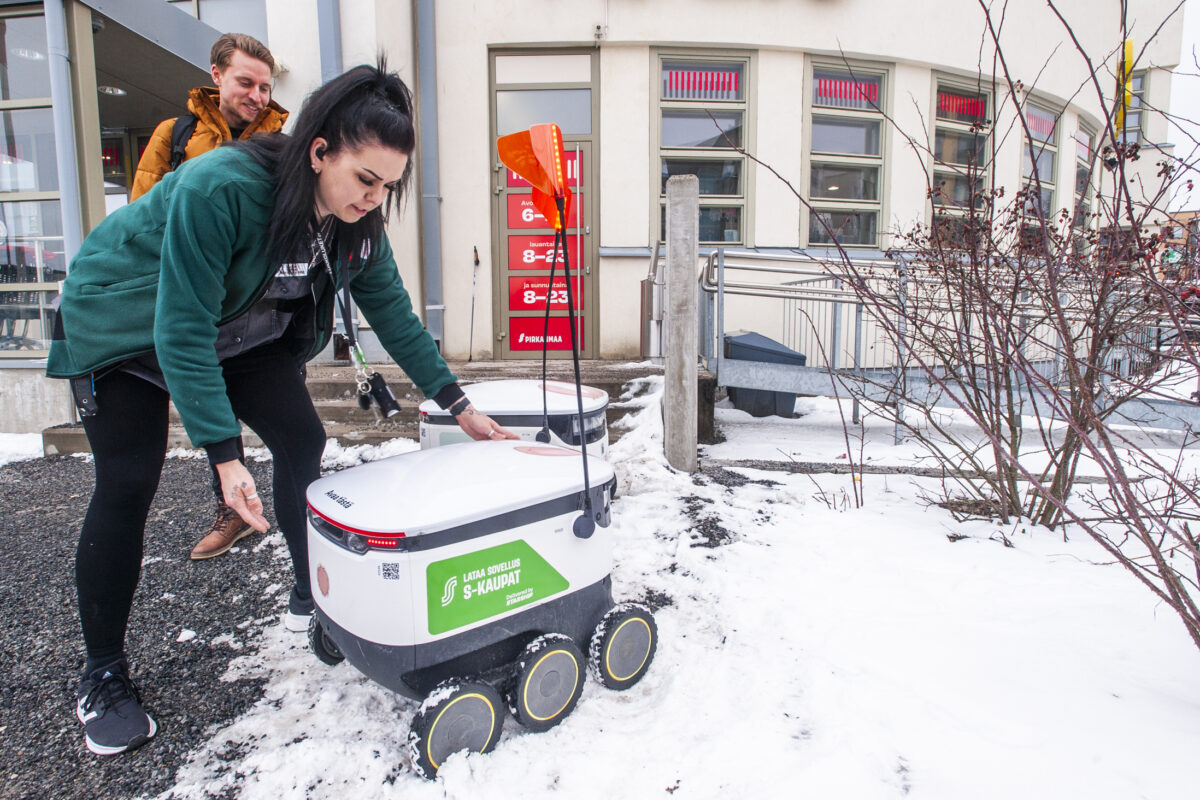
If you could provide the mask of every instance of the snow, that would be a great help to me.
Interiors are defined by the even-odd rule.
[[[43,457],[42,437],[40,433],[31,433],[29,434],[0,434],[0,465],[11,462]]]
[[[728,468],[746,483],[675,473],[662,456],[661,379],[649,378],[627,404],[631,410],[609,455],[621,481],[608,532],[615,538],[614,600],[667,600],[655,613],[660,636],[656,658],[645,678],[626,692],[612,692],[589,677],[577,708],[561,725],[543,734],[526,733],[510,717],[493,753],[451,756],[432,783],[413,774],[406,746],[408,725],[420,705],[375,685],[345,663],[329,668],[314,658],[304,637],[273,621],[260,637],[248,636],[224,679],[265,679],[265,698],[188,757],[166,797],[367,798],[650,797],[985,798],[1178,798],[1195,794],[1194,755],[1200,748],[1200,655],[1175,616],[1081,533],[1050,532],[1021,523],[961,522],[919,498],[940,488],[936,480],[893,473],[862,475],[863,507],[854,505],[853,476]],[[922,452],[908,440],[894,445],[892,425],[872,416],[846,440],[837,403],[828,399],[801,399],[798,420],[756,419],[723,405],[716,414],[726,442],[702,448],[707,464],[749,459],[840,463],[852,457],[874,465],[922,466]],[[324,466],[334,468],[382,457],[379,448],[330,447]],[[1181,437],[1163,432],[1144,441],[1171,459],[1180,455]],[[285,550],[277,534],[260,545]]]

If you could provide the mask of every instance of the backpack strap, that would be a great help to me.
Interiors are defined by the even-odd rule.
[[[197,125],[197,117],[191,114],[187,114],[177,117],[173,128],[169,166],[169,172],[174,170],[186,159],[186,147]]]

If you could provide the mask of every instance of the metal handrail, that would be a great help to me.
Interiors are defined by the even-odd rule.
[[[859,294],[851,288],[839,287],[819,287],[807,285],[821,280],[840,281],[839,276],[830,273],[824,265],[808,256],[799,254],[771,254],[748,251],[729,251],[718,248],[706,257],[699,284],[701,290],[710,294],[718,293],[718,263],[723,253],[725,260],[722,268],[725,273],[735,271],[787,275],[808,276],[808,280],[785,283],[760,283],[729,280],[727,275],[723,282],[723,292],[729,295],[848,304],[860,302]],[[938,287],[942,284],[938,279],[928,277],[924,268],[910,263],[898,264],[895,260],[863,259],[849,262],[859,269],[882,268],[894,272],[895,276],[879,276],[879,280],[897,280],[912,286]],[[814,266],[814,270],[729,263],[730,257],[748,261],[800,262]],[[936,312],[958,310],[958,306],[948,301],[938,302],[923,294],[919,307]],[[1040,308],[1036,303],[1030,302],[1013,308],[1015,312],[1037,314]],[[1130,319],[1141,315],[1142,311],[1130,311]],[[1073,282],[1067,280],[1064,287],[1069,289]],[[1071,320],[1075,316],[1068,311],[1067,318]]]
[[[929,274],[928,266],[900,251],[894,260],[865,259],[851,263],[855,268],[889,273],[877,279],[890,282],[881,303],[895,308],[883,308],[857,292],[832,270],[807,254],[760,253],[719,248],[702,257],[697,282],[701,293],[700,352],[708,368],[717,376],[718,385],[814,394],[840,393],[845,381],[852,381],[879,402],[895,402],[897,397],[909,397],[936,405],[953,403],[939,390],[935,392],[919,369],[908,365],[910,341],[905,321],[915,312],[930,314],[937,325],[939,313],[965,310],[937,297],[942,282]],[[784,300],[784,314],[778,321],[781,340],[791,348],[809,354],[809,366],[796,366],[726,358],[723,353],[727,320],[726,296]],[[1191,403],[1139,398],[1122,407],[1122,418],[1138,424],[1153,420],[1153,424],[1188,429],[1200,428],[1200,406]],[[1125,375],[1145,360],[1137,354],[1160,348],[1161,316],[1156,320],[1143,309],[1130,309],[1130,318],[1145,319],[1143,343],[1117,348],[1108,357],[1111,367]],[[1037,369],[1045,369],[1048,376],[1060,375],[1070,344],[1036,338],[1020,345]],[[1032,301],[1012,309],[1031,331],[1045,325],[1044,313]],[[792,275],[795,280],[780,282],[746,280],[728,281],[729,274],[756,273],[777,278]],[[766,320],[756,310],[759,306],[742,304],[737,313],[753,327]],[[898,312],[891,334],[883,333],[889,324],[878,315]],[[1062,290],[1087,289],[1086,281],[1066,281]],[[843,319],[843,308],[853,306],[854,319]],[[855,394],[853,420],[859,420],[859,401]],[[1042,400],[1032,392],[1026,400],[1036,404]],[[1042,329],[1053,339],[1060,338],[1054,329]],[[1082,319],[1068,312],[1068,323]],[[811,364],[815,352],[821,364]],[[847,334],[854,338],[842,345]],[[864,376],[876,376],[863,384]],[[897,420],[896,437],[902,431]]]

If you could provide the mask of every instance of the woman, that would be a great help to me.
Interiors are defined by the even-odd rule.
[[[254,480],[237,456],[242,421],[253,429],[273,453],[273,506],[292,558],[294,581],[285,622],[291,630],[304,630],[313,610],[307,559],[304,490],[318,476],[325,435],[304,383],[304,363],[325,346],[331,333],[335,295],[345,283],[382,344],[425,394],[450,411],[471,438],[517,438],[472,408],[411,306],[383,231],[386,207],[398,206],[411,177],[415,137],[411,96],[403,82],[382,65],[354,68],[313,93],[304,104],[293,135],[263,136],[187,161],[142,198],[109,216],[84,242],[64,284],[59,317],[62,335],[52,343],[47,373],[70,379],[95,459],[96,485],[81,531],[76,560],[76,579],[87,660],[76,701],[89,750],[105,756],[136,748],[153,736],[157,725],[141,706],[124,651],[125,632],[141,565],[144,527],[164,462],[169,398],[173,400],[192,442],[205,448],[220,477],[224,501],[259,532],[268,528]]]

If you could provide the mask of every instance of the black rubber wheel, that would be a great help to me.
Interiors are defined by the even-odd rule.
[[[503,707],[500,695],[491,685],[482,681],[464,680],[446,682],[430,693],[413,719],[408,738],[409,754],[415,772],[428,779],[433,779],[448,756],[461,751],[485,753],[493,749],[501,733],[503,722]]]
[[[642,678],[653,660],[657,643],[657,628],[650,610],[638,604],[626,603],[615,606],[607,612],[597,626],[590,643],[589,652],[591,669],[596,678],[606,687],[616,690],[628,689]]]
[[[529,643],[515,664],[508,694],[508,708],[520,724],[533,731],[545,731],[555,726],[574,710],[582,691],[584,680],[584,656],[570,637],[560,634],[545,634]]]
[[[318,659],[328,665],[333,666],[342,662],[344,657],[340,650],[325,631],[314,614],[310,620],[308,631],[308,637],[311,648]]]

